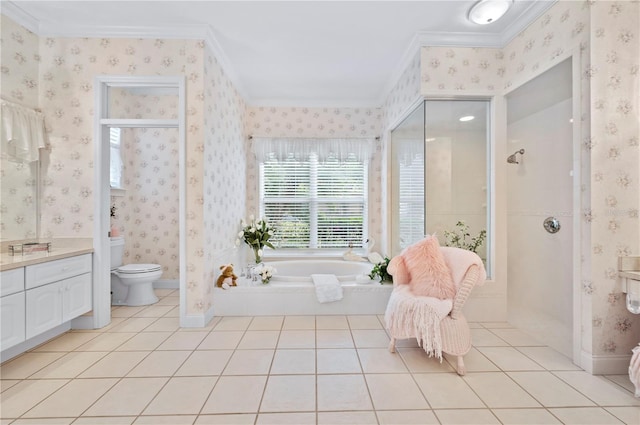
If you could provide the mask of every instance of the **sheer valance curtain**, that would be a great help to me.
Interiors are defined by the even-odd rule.
[[[412,138],[414,139],[405,139],[395,140],[393,149],[397,160],[400,166],[411,166],[415,164],[422,164],[424,160],[425,146],[423,140]]]
[[[48,139],[46,134],[43,114],[32,109],[11,102],[1,101],[1,119],[0,142],[2,153],[12,160],[24,162],[33,162],[39,160],[39,149],[48,147]]]
[[[307,160],[312,153],[317,155],[320,162],[330,159],[336,159],[341,162],[348,160],[353,161],[368,162],[375,151],[376,143],[375,138],[364,139],[344,138],[277,138],[252,137],[253,150],[259,162],[275,159],[279,160],[285,160],[292,157],[298,161]]]

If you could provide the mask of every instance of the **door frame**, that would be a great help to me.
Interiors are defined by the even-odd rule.
[[[508,94],[568,59],[571,59],[572,89],[572,213],[572,230],[573,234],[572,241],[572,314],[573,318],[572,331],[572,345],[573,363],[588,371],[589,366],[582,352],[582,311],[585,304],[582,299],[582,231],[582,204],[583,200],[582,193],[582,164],[581,150],[582,130],[581,125],[582,109],[581,62],[579,48],[574,48],[561,55],[552,63],[540,68],[533,74],[519,81],[511,86],[502,93],[502,101],[504,105],[505,121],[506,127],[506,98]]]
[[[185,80],[184,76],[135,76],[99,75],[94,78],[95,101],[94,106],[94,189],[93,266],[94,273],[93,286],[93,313],[91,327],[101,328],[109,324],[111,319],[110,268],[110,240],[109,236],[110,224],[110,194],[109,173],[110,147],[109,138],[105,136],[105,129],[115,126],[122,127],[173,127],[178,129],[179,139],[179,252],[179,296],[180,321],[181,325],[186,317],[186,158],[185,108],[186,103]],[[159,119],[109,119],[106,114],[108,113],[108,87],[165,88],[176,88],[178,93],[178,119],[169,120]]]

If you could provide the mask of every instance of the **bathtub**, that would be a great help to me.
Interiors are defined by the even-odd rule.
[[[358,275],[368,275],[374,266],[369,262],[350,262],[342,260],[316,260],[300,259],[298,260],[268,261],[264,264],[274,266],[277,271],[269,284],[265,285],[242,277],[237,282],[238,286],[227,289],[214,288],[213,305],[216,316],[262,316],[285,315],[345,315],[354,314],[383,315],[393,287],[387,284],[383,285],[376,281],[369,280],[360,284],[355,281]],[[312,274],[335,274],[343,287],[343,300],[327,303],[318,303],[311,276]]]
[[[355,283],[357,275],[368,275],[374,266],[368,262],[352,262],[341,260],[289,260],[287,261],[274,261],[264,263],[276,268],[276,272],[271,280],[274,284],[287,282],[292,283],[312,283],[311,274],[334,274],[342,284]]]

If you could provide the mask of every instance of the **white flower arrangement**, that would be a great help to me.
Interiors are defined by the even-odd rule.
[[[242,229],[238,234],[238,239],[235,245],[239,245],[241,238],[254,252],[254,258],[256,263],[260,263],[262,260],[264,246],[274,249],[274,246],[268,241],[273,235],[273,231],[266,221],[260,218],[257,221],[252,214],[248,223],[243,220],[241,222]]]
[[[262,283],[265,284],[269,283],[270,280],[277,271],[275,267],[268,265],[260,264],[253,269],[254,273],[261,278]]]

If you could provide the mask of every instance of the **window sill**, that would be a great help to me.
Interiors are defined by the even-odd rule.
[[[348,248],[341,250],[315,250],[311,249],[305,250],[287,250],[283,249],[269,250],[271,249],[265,250],[263,257],[266,260],[276,261],[274,260],[300,259],[306,258],[321,259],[342,259],[345,252],[347,252]],[[366,254],[364,250],[360,249],[353,249],[352,253],[360,256],[366,259]]]

